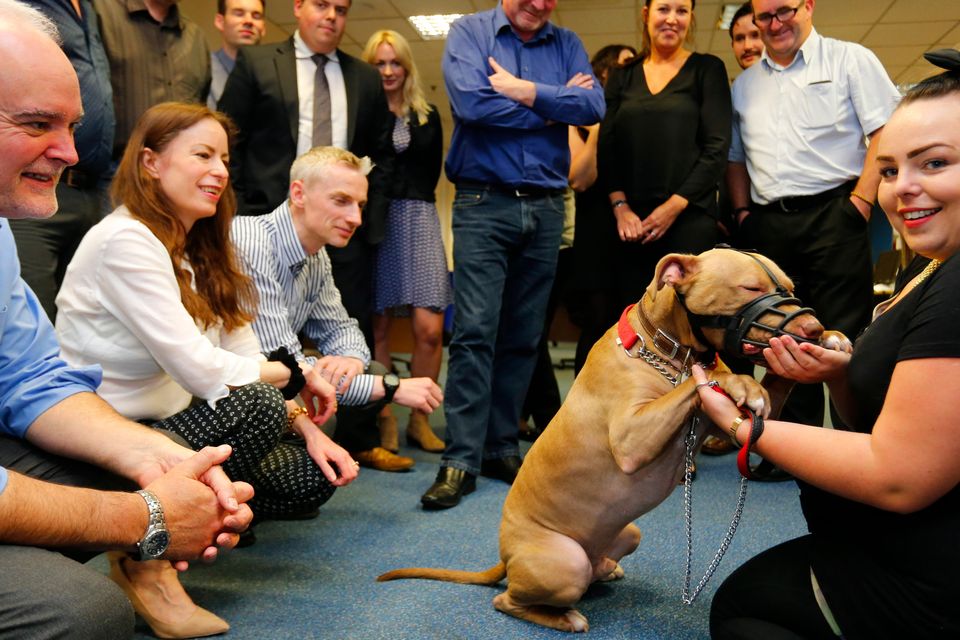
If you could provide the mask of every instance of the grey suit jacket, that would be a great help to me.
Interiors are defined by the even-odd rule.
[[[293,38],[280,43],[240,48],[235,68],[228,79],[218,106],[234,120],[240,130],[231,155],[231,178],[238,197],[240,214],[261,214],[270,212],[287,197],[290,166],[295,158],[299,116],[295,53]],[[374,67],[338,50],[347,95],[348,149],[358,156],[369,156],[377,165],[369,177],[368,204],[364,211],[364,223],[359,234],[368,242],[374,244],[382,240],[387,208],[386,187],[392,169],[393,155],[391,136],[393,118],[388,109],[380,76]]]

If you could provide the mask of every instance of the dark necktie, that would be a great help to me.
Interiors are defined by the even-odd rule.
[[[314,90],[312,147],[332,145],[331,108],[329,86],[325,75],[324,68],[328,58],[322,54],[316,54],[311,57],[316,63]]]

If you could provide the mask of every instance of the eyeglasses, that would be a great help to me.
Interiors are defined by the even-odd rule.
[[[781,24],[791,20],[797,13],[804,3],[802,2],[795,7],[782,7],[771,13],[765,13],[755,14],[753,20],[754,24],[758,26],[767,27],[771,25],[774,18]]]

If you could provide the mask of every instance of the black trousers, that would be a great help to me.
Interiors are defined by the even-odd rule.
[[[365,232],[361,228],[344,248],[327,247],[327,251],[331,260],[333,278],[340,293],[342,302],[349,316],[357,321],[372,354],[374,349],[372,324],[373,310],[373,267],[376,248],[367,242]],[[368,450],[381,445],[377,423],[377,412],[364,409],[345,408],[338,411],[335,438],[340,445],[352,452]]]
[[[753,205],[751,214],[742,222],[739,236],[742,246],[755,249],[775,261],[793,281],[796,295],[804,304],[813,308],[825,328],[841,331],[853,340],[870,322],[873,301],[872,282],[872,266],[867,224],[847,195],[840,195],[821,204],[798,211],[784,212],[778,205],[768,206]],[[822,425],[824,416],[823,385],[796,385],[781,414],[781,419],[813,425]]]

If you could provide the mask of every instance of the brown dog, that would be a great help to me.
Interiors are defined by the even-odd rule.
[[[484,572],[413,568],[390,571],[377,578],[382,581],[412,577],[492,586],[507,576],[508,589],[494,598],[494,607],[510,615],[564,631],[587,631],[587,619],[573,608],[592,582],[618,579],[624,574],[617,561],[637,548],[642,534],[633,521],[668,498],[684,473],[685,427],[700,403],[691,377],[674,384],[691,362],[682,356],[707,353],[724,345],[722,329],[703,329],[708,345],[697,341],[679,296],[691,312],[706,315],[732,315],[757,297],[773,291],[775,286],[759,260],[791,291],[793,285],[776,265],[766,258],[723,249],[708,251],[698,256],[671,254],[659,261],[654,279],[640,303],[625,316],[623,330],[643,337],[640,358],[635,347],[628,350],[617,341],[619,327],[613,327],[592,349],[558,414],[531,448],[504,503],[499,539],[501,563]],[[716,368],[708,373],[731,397],[766,416],[771,405],[766,391],[752,378]],[[801,315],[790,321],[785,330],[809,339],[820,339],[824,329],[811,314]],[[772,336],[754,328],[748,338],[765,343]],[[701,419],[697,445],[705,437],[709,422]],[[675,342],[690,347],[673,354]]]

